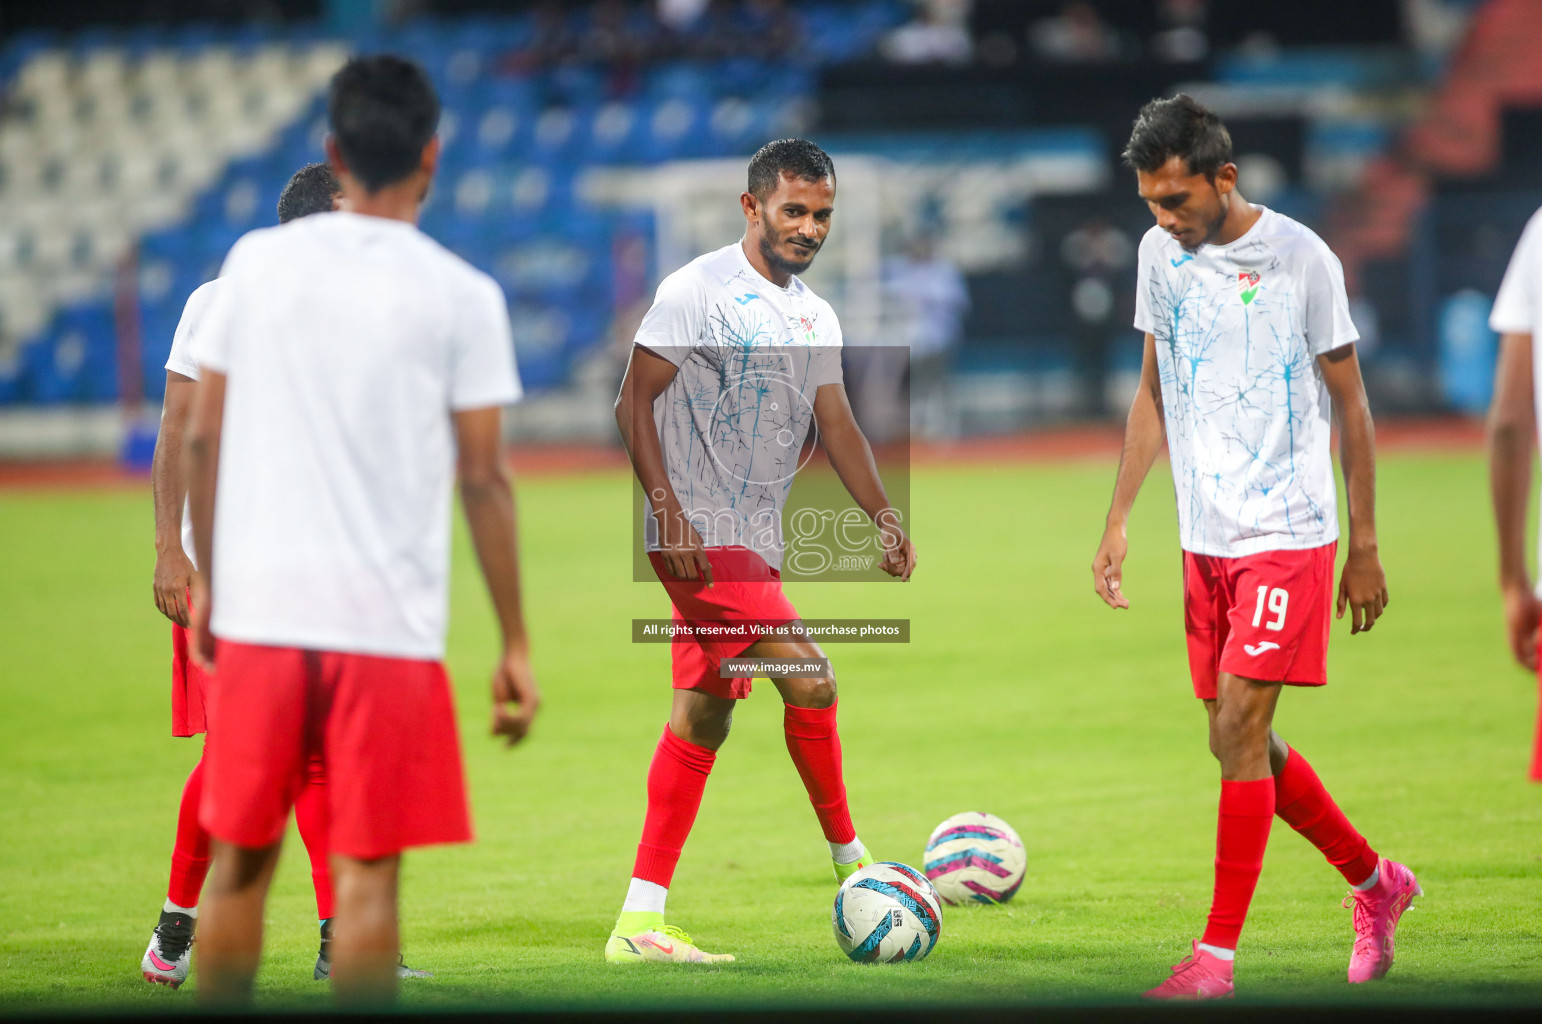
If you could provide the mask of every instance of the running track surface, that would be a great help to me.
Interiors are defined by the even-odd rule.
[[[911,447],[912,466],[1097,460],[1114,462],[1119,456],[1123,428],[1108,425],[1051,428],[1008,436],[979,438],[949,443],[915,442]],[[32,461],[0,461],[0,490],[62,490],[144,486],[149,473],[126,470],[109,460]],[[1474,452],[1482,449],[1484,430],[1481,420],[1446,417],[1385,420],[1377,424],[1377,445],[1379,451],[1439,451]],[[512,444],[509,460],[516,476],[549,476],[600,471],[625,467],[625,455],[617,445]]]

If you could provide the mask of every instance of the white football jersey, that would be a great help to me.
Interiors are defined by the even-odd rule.
[[[1293,219],[1261,207],[1261,216],[1248,232],[1232,243],[1186,250],[1166,232],[1153,226],[1140,243],[1135,327],[1154,336],[1183,549],[1200,554],[1235,558],[1267,550],[1313,548],[1338,539],[1335,485],[1330,449],[1331,406],[1316,357],[1359,339],[1349,314],[1341,263],[1315,233]]]
[[[192,354],[201,369],[227,375],[214,522],[212,632],[223,639],[246,643],[430,660],[442,658],[448,613],[451,494],[456,465],[453,413],[502,406],[520,397],[506,301],[498,284],[405,222],[338,211],[248,233],[231,249],[205,322],[194,335]]]
[[[746,546],[779,570],[784,548],[780,518],[813,417],[813,402],[820,385],[841,382],[841,330],[833,309],[794,276],[784,289],[758,274],[737,242],[692,261],[660,283],[654,303],[639,327],[635,342],[680,367],[653,409],[670,484],[707,546]],[[660,550],[652,515],[644,523],[648,551]]]
[[[212,306],[218,283],[217,279],[200,286],[190,294],[176,328],[165,368],[197,381],[200,377],[199,367],[192,357],[193,339],[205,323],[208,310]],[[196,565],[190,513],[185,499],[181,524],[182,546],[189,560]]]

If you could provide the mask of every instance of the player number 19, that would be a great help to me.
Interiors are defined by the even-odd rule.
[[[1271,589],[1266,586],[1259,586],[1257,604],[1252,623],[1253,627],[1259,627],[1266,608],[1276,617],[1264,624],[1267,629],[1277,631],[1281,629],[1284,624],[1288,602],[1288,594],[1285,590],[1278,588]]]

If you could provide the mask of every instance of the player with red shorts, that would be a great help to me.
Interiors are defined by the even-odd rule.
[[[1380,978],[1392,965],[1396,922],[1421,888],[1406,866],[1380,857],[1345,817],[1304,758],[1271,729],[1282,687],[1326,684],[1326,652],[1334,604],[1333,569],[1339,530],[1330,443],[1332,408],[1338,408],[1350,520],[1348,551],[1337,594],[1337,613],[1352,612],[1352,634],[1371,629],[1389,601],[1375,535],[1373,427],[1360,375],[1341,264],[1319,237],[1294,220],[1245,200],[1237,190],[1229,134],[1216,116],[1185,95],[1143,107],[1124,156],[1157,223],[1140,245],[1136,327],[1146,333],[1142,378],[1129,414],[1114,497],[1093,567],[1095,590],[1112,608],[1130,607],[1121,587],[1128,515],[1165,437],[1173,468],[1184,570],[1186,634],[1193,688],[1208,712],[1210,748],[1222,767],[1213,901],[1205,933],[1167,981],[1146,993],[1156,999],[1204,999],[1232,995],[1235,951],[1276,813],[1316,846],[1353,887],[1355,940],[1347,973],[1350,983]]]
[[[248,1000],[260,957],[263,907],[285,824],[311,759],[319,758],[326,772],[327,837],[337,892],[331,976],[341,998],[379,999],[395,993],[398,962],[397,886],[401,851],[413,846],[469,841],[471,831],[444,652],[452,481],[457,477],[475,548],[502,627],[504,649],[493,681],[494,731],[516,741],[526,733],[537,703],[520,605],[513,503],[502,454],[501,408],[519,397],[506,303],[499,285],[422,234],[414,224],[437,165],[439,101],[421,68],[398,57],[352,59],[333,79],[329,99],[328,159],[342,186],[344,211],[246,234],[232,249],[193,353],[201,373],[188,432],[189,504],[199,571],[193,586],[192,655],[211,675],[200,821],[213,837],[214,859],[199,932],[200,995],[217,1002]]]
[[[673,605],[674,622],[691,633],[672,642],[674,705],[649,770],[647,812],[628,893],[604,953],[609,963],[728,961],[731,955],[703,953],[681,930],[664,922],[666,894],[718,751],[728,734],[735,701],[750,695],[751,678],[724,673],[723,659],[742,656],[784,659],[823,658],[781,588],[781,513],[810,425],[816,421],[831,462],[855,500],[880,529],[886,573],[907,580],[915,565],[915,552],[886,496],[867,443],[853,418],[841,378],[839,325],[832,309],[795,276],[808,268],[830,229],[836,189],[834,166],[818,145],[788,138],[768,144],[752,158],[741,206],[748,226],[741,240],[697,259],[664,280],[639,330],[617,404],[617,423],[651,509],[645,524],[650,560]],[[842,771],[834,678],[791,671],[767,672],[783,698],[785,739],[829,845],[837,881],[872,860],[852,826]]]
[[[191,356],[192,338],[202,326],[219,284],[218,279],[201,285],[190,295],[176,330],[166,366],[166,384],[162,418],[152,469],[157,551],[154,588],[157,606],[172,622],[172,735],[189,738],[205,731],[205,676],[189,656],[187,592],[194,570],[190,519],[186,516],[182,448],[184,429],[199,371]],[[209,835],[198,822],[203,776],[202,757],[188,776],[180,804],[167,897],[140,966],[145,980],[178,988],[188,977],[200,893],[210,864]],[[330,970],[330,923],[334,903],[326,843],[327,808],[324,775],[318,761],[308,768],[308,782],[297,795],[294,814],[310,860],[321,936],[313,978],[326,979]],[[279,223],[336,209],[341,189],[326,163],[306,165],[293,175],[278,200]],[[428,973],[399,965],[401,977],[428,977]]]
[[[1541,363],[1534,348],[1542,336],[1542,213],[1541,209],[1530,218],[1515,249],[1490,313],[1490,327],[1501,337],[1488,435],[1492,498],[1498,531],[1501,593],[1504,599],[1507,633],[1512,653],[1519,663],[1533,673],[1538,673],[1539,605],[1535,587],[1526,566],[1526,537],[1532,470],[1538,426],[1537,403],[1542,397],[1533,375]],[[1542,706],[1540,702],[1529,774],[1531,781],[1542,782]]]

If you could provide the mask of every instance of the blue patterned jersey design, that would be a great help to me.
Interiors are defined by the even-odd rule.
[[[1341,264],[1316,234],[1290,218],[1261,207],[1260,217],[1250,230],[1232,243],[1187,250],[1159,228],[1152,228],[1141,242],[1135,327],[1154,336],[1182,546],[1198,554],[1237,557],[1268,550],[1317,548],[1339,537],[1331,449],[1331,407],[1316,357],[1359,338],[1350,320]]]
[[[699,258],[665,279],[638,332],[635,342],[675,364],[679,370],[653,408],[665,465],[676,497],[708,547],[737,545],[751,548],[779,570],[784,547],[781,515],[813,423],[814,400],[820,385],[841,383],[840,327],[832,308],[794,276],[784,289],[759,276],[737,243]],[[656,526],[651,514],[644,523],[648,551],[659,550]]]

